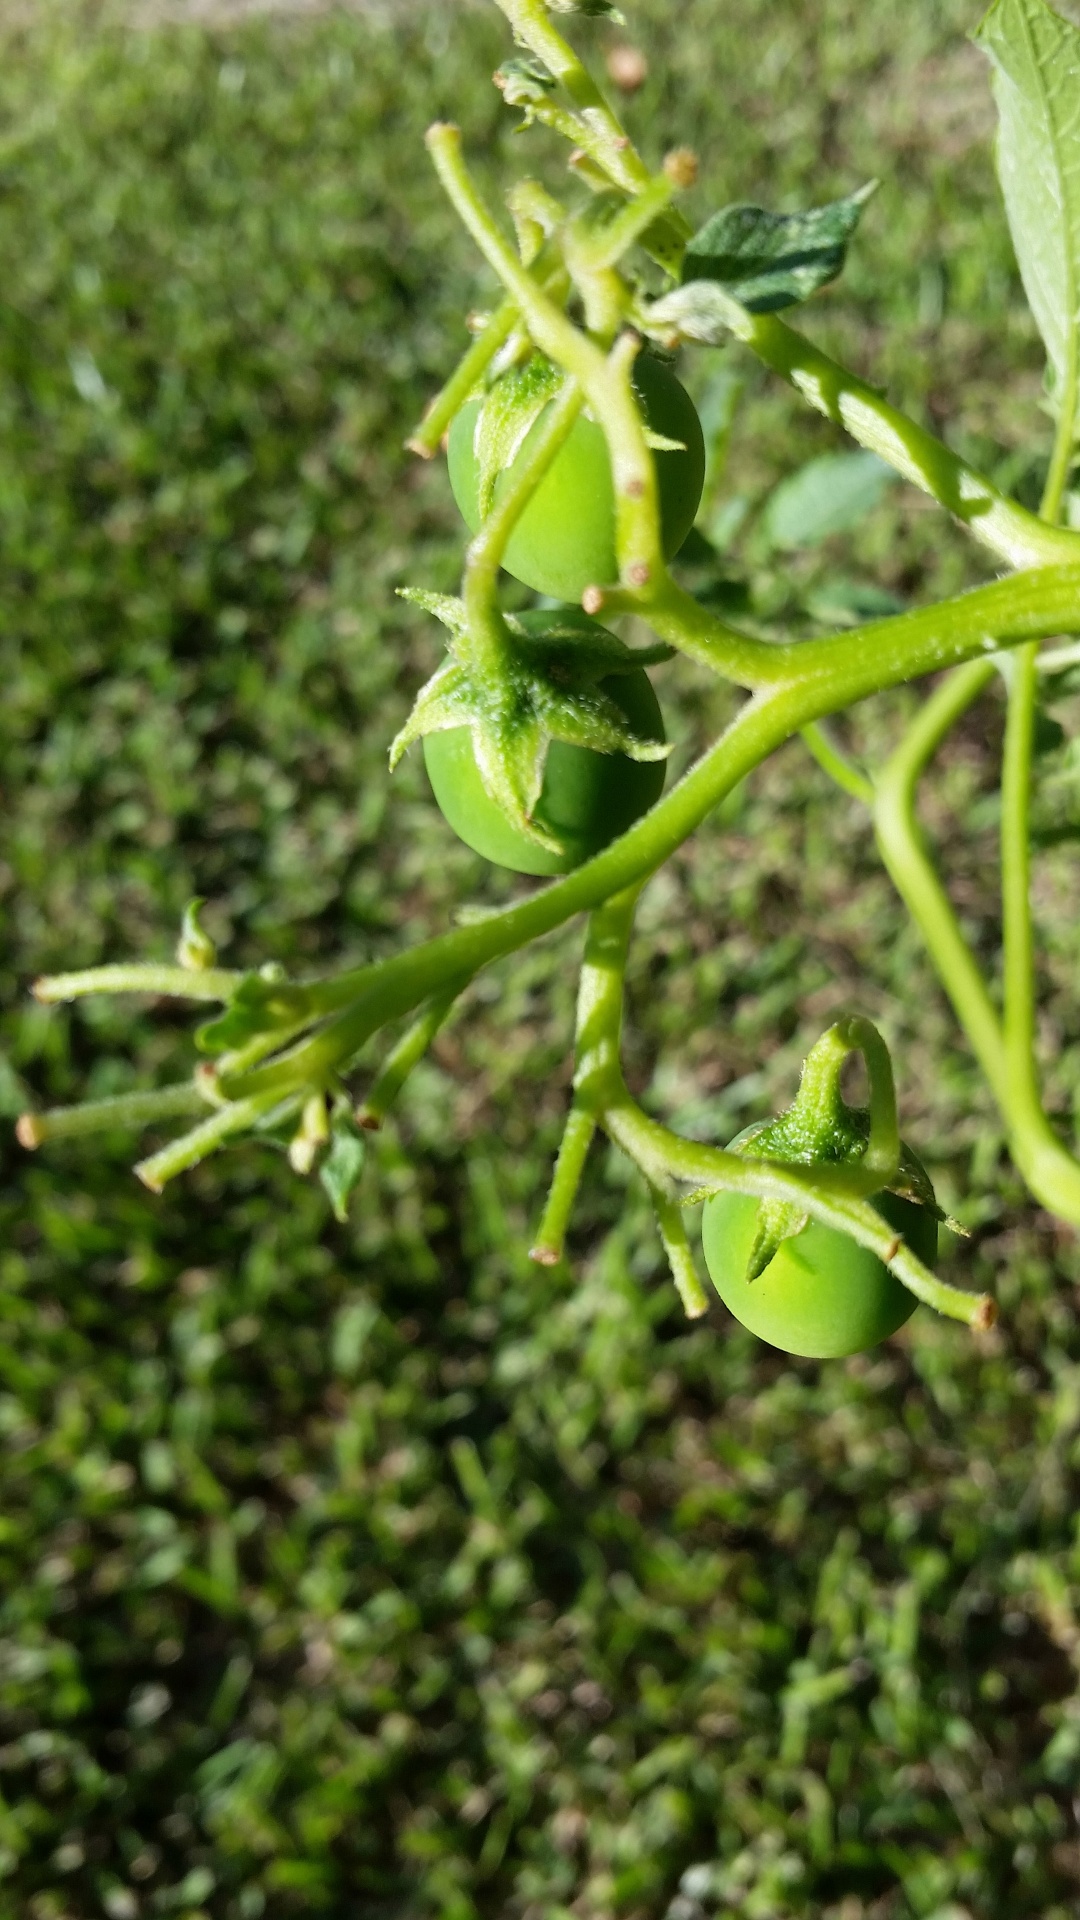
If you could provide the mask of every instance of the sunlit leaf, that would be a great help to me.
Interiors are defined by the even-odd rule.
[[[1055,403],[1080,418],[1080,77],[1080,31],[1041,0],[997,0],[974,36],[994,66],[994,91],[1000,118],[996,160],[1012,236],[1025,291],[1046,348]]]

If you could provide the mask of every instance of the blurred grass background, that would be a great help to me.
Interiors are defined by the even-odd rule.
[[[0,1912],[6,1920],[243,1920],[314,1913],[359,1920],[1065,1920],[1078,1906],[1080,1337],[1074,1237],[1031,1208],[1003,1157],[999,1124],[875,857],[864,816],[793,745],[727,804],[647,891],[631,981],[630,1076],[659,1113],[717,1140],[790,1096],[804,1047],[842,1006],[870,1012],[896,1046],[904,1125],[974,1239],[947,1256],[953,1277],[999,1293],[1002,1328],[980,1340],[922,1313],[884,1350],[844,1363],[789,1362],[715,1312],[692,1330],[680,1318],[642,1193],[615,1155],[595,1154],[566,1270],[538,1271],[525,1258],[565,1105],[578,927],[484,976],[371,1154],[349,1227],[266,1146],[230,1152],[155,1201],[132,1180],[130,1138],[21,1155],[4,1129],[0,1243]],[[172,1006],[35,1010],[24,989],[37,971],[170,951],[184,901],[201,893],[228,960],[309,969],[391,950],[515,889],[451,839],[414,759],[390,782],[384,752],[440,642],[393,588],[454,585],[461,542],[442,469],[407,463],[400,441],[464,341],[462,314],[491,291],[436,193],[420,140],[430,118],[456,116],[488,185],[525,165],[558,182],[559,151],[541,133],[516,141],[488,77],[507,45],[494,8],[422,4],[199,25],[70,5],[6,11],[0,53],[0,874],[3,1115],[186,1072],[192,1023]],[[1007,482],[1030,495],[1049,445],[1039,358],[992,179],[990,94],[974,49],[975,1],[634,0],[631,29],[652,71],[629,116],[651,158],[679,139],[702,153],[698,214],[735,197],[796,205],[882,178],[846,276],[801,322]],[[987,577],[986,564],[923,502],[893,488],[858,528],[779,560],[768,536],[771,490],[840,438],[734,353],[687,364],[715,446],[703,524],[723,546],[725,580],[697,583],[779,619],[884,593],[906,605]],[[1043,1039],[1052,1105],[1068,1129],[1080,1098],[1076,714],[1065,701],[1040,815]],[[1001,714],[991,702],[957,736],[927,803],[972,938],[996,947],[993,761]],[[685,663],[658,675],[682,764],[716,731],[731,702]],[[909,693],[858,714],[850,737],[872,757],[894,733]]]

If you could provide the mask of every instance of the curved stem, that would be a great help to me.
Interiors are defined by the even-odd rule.
[[[1011,1156],[1036,1200],[1071,1223],[1080,1226],[1080,1167],[1058,1139],[1041,1106],[1029,1045],[1025,1059],[1011,1049],[979,968],[962,933],[952,905],[928,855],[915,812],[915,793],[919,776],[952,726],[988,683],[996,669],[992,660],[971,661],[936,689],[877,782],[875,826],[884,864],[923,936],[962,1027],[991,1088],[1006,1128]],[[1021,897],[1027,846],[1012,849],[1011,883],[1019,990],[1014,1013],[1015,1046],[1030,1020],[1025,954],[1031,935]]]
[[[854,1051],[863,1054],[869,1083],[870,1132],[864,1151],[856,1164],[868,1194],[889,1186],[897,1176],[901,1150],[894,1077],[889,1051],[876,1027],[866,1017],[855,1015],[837,1022],[815,1043],[804,1063],[798,1093],[787,1117],[795,1124],[804,1123],[807,1137],[816,1146],[822,1132],[844,1108],[839,1082],[844,1063]]]
[[[656,473],[630,377],[630,360],[617,348],[610,358],[545,295],[533,275],[522,265],[475,190],[463,160],[460,129],[442,122],[428,130],[427,144],[442,185],[477,246],[520,307],[524,323],[538,349],[577,380],[603,428],[609,447],[616,506],[616,545],[622,577],[632,586],[642,586],[663,572]]]
[[[650,1178],[661,1181],[672,1178],[719,1191],[733,1191],[792,1204],[822,1223],[845,1233],[875,1254],[917,1298],[937,1311],[981,1330],[993,1326],[997,1309],[989,1296],[970,1294],[949,1285],[927,1270],[869,1202],[850,1191],[852,1169],[817,1166],[813,1168],[747,1157],[686,1140],[643,1113],[625,1090],[601,1116],[604,1128]]]
[[[1031,875],[1029,824],[1034,726],[1037,694],[1036,645],[1031,643],[1015,650],[1009,662],[1009,694],[1001,789],[1001,830],[1005,1057],[1011,1103],[1029,1113],[1042,1108],[1035,1059],[1035,959],[1030,897]]]
[[[889,875],[923,935],[939,975],[999,1105],[1008,1098],[1008,1075],[1001,1026],[978,966],[963,935],[955,913],[930,858],[916,813],[917,781],[947,734],[994,677],[995,664],[988,660],[972,660],[937,686],[876,781],[874,823],[881,855]]]
[[[788,380],[816,410],[844,428],[858,443],[877,454],[903,476],[943,505],[978,542],[1016,568],[1048,565],[1080,556],[1080,535],[1048,525],[1007,496],[937,439],[884,399],[875,388],[841,366],[774,315],[740,312],[737,335],[768,366]]]
[[[841,789],[870,808],[874,806],[874,788],[872,783],[841,750],[817,722],[801,729],[801,737],[817,763]]]

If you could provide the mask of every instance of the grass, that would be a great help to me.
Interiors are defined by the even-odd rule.
[[[615,1156],[596,1152],[567,1269],[540,1271],[525,1259],[566,1097],[576,928],[483,978],[371,1153],[349,1226],[267,1146],[232,1151],[156,1202],[131,1180],[128,1137],[23,1155],[5,1136],[0,1194],[0,1914],[13,1920],[258,1919],[481,1920],[1067,1920],[1080,1883],[1077,1503],[1080,1395],[1076,1244],[1028,1206],[1003,1158],[999,1125],[875,858],[864,818],[792,746],[648,889],[634,961],[629,1071],[660,1113],[718,1139],[790,1096],[802,1051],[838,1008],[858,1004],[896,1045],[904,1124],[974,1239],[949,1253],[949,1272],[999,1293],[1002,1328],[977,1340],[922,1313],[884,1350],[847,1363],[786,1362],[714,1313],[692,1329],[680,1318],[642,1193]],[[488,291],[436,194],[420,146],[426,121],[453,112],[490,183],[515,161],[556,174],[547,140],[511,141],[486,78],[506,47],[495,11],[434,9],[392,28],[351,15],[132,32],[93,12],[10,27],[0,74],[0,300],[2,1110],[119,1091],[185,1070],[191,1031],[170,1006],[35,1010],[24,989],[36,971],[170,950],[184,901],[200,893],[228,961],[312,968],[387,950],[515,887],[451,841],[413,763],[388,780],[384,752],[438,643],[395,586],[453,586],[460,537],[441,470],[407,465],[400,441],[462,342],[461,313]],[[1048,448],[1038,362],[989,168],[990,119],[967,0],[912,0],[904,10],[793,0],[648,0],[632,12],[653,73],[632,111],[650,153],[687,138],[704,158],[697,211],[743,195],[782,204],[884,178],[847,276],[805,324],[1028,493]],[[839,439],[732,354],[687,369],[715,434],[742,383],[725,465],[717,458],[704,523],[739,531],[724,562],[765,615],[875,584],[906,602],[984,577],[962,538],[905,493],[781,570],[765,536],[770,490]],[[1078,1101],[1076,755],[1068,740],[1049,757],[1038,899],[1046,944],[1043,1035],[1052,1099],[1066,1126]],[[958,736],[928,805],[972,936],[994,948],[992,704]],[[683,762],[721,721],[728,699],[682,665],[661,680]],[[871,756],[894,731],[904,695],[859,714],[852,737]]]

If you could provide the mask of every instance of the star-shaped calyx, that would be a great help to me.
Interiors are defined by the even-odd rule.
[[[562,853],[560,842],[533,817],[542,790],[548,745],[555,740],[603,754],[621,753],[637,761],[657,761],[670,753],[669,743],[637,734],[602,682],[670,658],[672,649],[662,645],[633,650],[578,609],[567,607],[501,615],[508,642],[503,670],[494,678],[476,673],[469,664],[469,615],[462,599],[406,588],[402,596],[435,615],[449,631],[448,658],[420,692],[407,722],[390,747],[391,770],[410,745],[428,733],[469,727],[476,763],[485,790],[516,828],[543,847]]]

